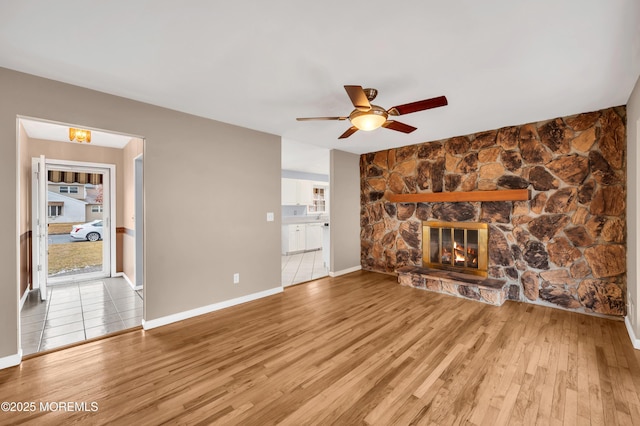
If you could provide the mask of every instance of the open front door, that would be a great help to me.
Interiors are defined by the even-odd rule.
[[[47,296],[47,211],[46,199],[47,181],[45,158],[43,155],[38,158],[32,158],[32,219],[31,223],[32,231],[32,273],[33,289],[39,289],[41,300],[46,300]]]
[[[112,203],[111,188],[112,166],[50,159],[41,158],[32,158],[32,260],[33,288],[39,288],[42,301],[47,299],[47,285],[83,281],[111,276],[113,240],[114,233],[111,224]]]
[[[47,219],[48,223],[47,250],[47,283],[51,285],[72,282],[79,282],[111,276],[112,242],[111,209],[112,204],[111,189],[111,171],[109,167],[101,167],[95,163],[86,163],[48,159],[46,163],[47,189]]]

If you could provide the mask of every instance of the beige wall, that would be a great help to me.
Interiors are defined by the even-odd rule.
[[[125,183],[123,194],[123,221],[121,226],[125,228],[122,236],[123,266],[123,271],[132,284],[136,284],[135,271],[135,190],[134,159],[143,152],[143,140],[134,137],[125,147],[123,151],[123,171]]]
[[[638,197],[638,188],[640,188],[640,175],[637,170],[640,165],[640,150],[638,146],[640,142],[640,77],[631,94],[627,104],[627,152],[628,156],[627,165],[628,187],[627,198],[627,288],[629,293],[628,301],[629,305],[627,317],[634,331],[636,337],[640,339],[640,313],[638,308],[640,304],[640,291],[638,284],[640,280],[640,270],[638,266],[640,262],[640,243],[639,236],[640,230],[638,220],[640,213],[640,201]]]
[[[329,273],[334,274],[339,274],[344,271],[360,267],[360,188],[359,155],[337,150],[330,150],[330,189],[329,193],[330,201],[330,262]]]
[[[280,137],[198,117],[58,82],[0,68],[0,180],[5,183],[0,190],[1,199],[17,201],[17,171],[16,116],[21,115],[145,137],[145,320],[151,320],[271,289],[280,286]],[[0,234],[8,237],[0,240],[0,269],[3,275],[0,281],[0,359],[18,354],[18,253],[19,223],[16,208],[6,208],[0,214]],[[266,212],[274,212],[276,221],[266,222]],[[240,284],[232,284],[233,273],[240,273]],[[184,181],[198,184],[185,188]]]

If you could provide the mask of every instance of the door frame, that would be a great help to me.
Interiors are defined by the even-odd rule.
[[[45,157],[41,155],[38,157],[32,157],[30,174],[31,178],[31,212],[30,212],[32,227],[32,250],[31,281],[33,290],[38,289],[40,294],[40,300],[43,301],[47,299],[47,283],[48,259],[46,254],[47,248],[46,241],[46,223],[42,223],[41,218],[46,218],[46,212],[47,206],[41,204],[42,199],[39,194],[47,190],[45,181],[43,179],[46,169]],[[46,196],[44,200],[46,203]]]
[[[112,164],[53,159],[54,158],[45,158],[45,171],[48,166],[58,166],[72,168],[76,167],[89,168],[108,170],[109,178],[109,221],[108,225],[109,235],[109,264],[108,277],[113,277],[116,273],[116,228],[115,224],[116,212],[116,165]],[[48,262],[44,262],[46,269],[45,272],[48,279]],[[39,241],[33,241],[33,244],[39,244]],[[37,266],[34,262],[33,268],[34,270]],[[39,235],[34,237],[41,238]],[[72,278],[68,281],[74,281]],[[48,250],[48,242],[46,247]]]
[[[135,251],[134,272],[135,276],[134,289],[137,290],[144,289],[144,199],[144,153],[137,156],[133,159],[134,167],[134,215],[135,237]]]

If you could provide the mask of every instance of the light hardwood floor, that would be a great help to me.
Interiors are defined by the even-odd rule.
[[[640,369],[638,352],[632,348],[623,322],[508,301],[501,308],[397,285],[394,277],[359,271],[340,278],[327,278],[290,288],[281,294],[146,332],[139,330],[29,359],[20,366],[0,371],[0,401],[43,402],[68,401],[98,403],[98,412],[60,412],[0,413],[0,424],[125,424],[240,424],[244,425],[367,424],[491,424],[570,424],[640,424]]]

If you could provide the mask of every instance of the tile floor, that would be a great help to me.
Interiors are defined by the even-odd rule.
[[[313,251],[282,256],[282,286],[287,286],[323,277],[328,275],[328,268],[324,266],[322,250]]]
[[[30,293],[21,311],[21,332],[23,355],[43,351],[140,325],[142,320],[143,304],[142,295],[133,290],[123,278],[109,278],[78,283],[50,285],[47,290],[49,295],[46,301],[41,301],[37,290]]]

